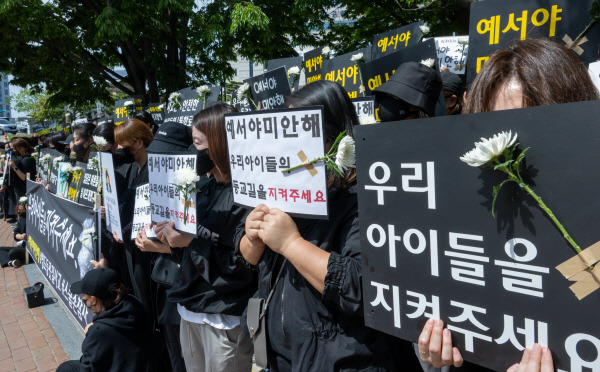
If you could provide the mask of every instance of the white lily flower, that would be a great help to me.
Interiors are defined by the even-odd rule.
[[[242,101],[250,88],[250,86],[248,83],[244,83],[238,88],[237,93],[237,97],[239,101]]]
[[[430,59],[422,60],[420,63],[428,67],[433,68],[435,63],[435,60],[432,58],[428,58]]]
[[[376,124],[377,122],[375,117],[374,116],[374,115],[365,114],[361,114],[359,117],[359,124],[362,125]]]
[[[326,46],[327,47],[323,47],[322,50],[322,54],[328,55],[331,51],[330,47]]]
[[[108,145],[108,143],[106,139],[104,137],[100,136],[93,136],[93,140],[96,145],[100,147],[104,147],[104,146]]]
[[[297,66],[292,66],[288,71],[288,75],[300,75],[300,68]]]
[[[127,100],[129,101],[124,102],[124,106],[126,107],[131,106],[135,103],[131,100]]]
[[[346,169],[355,168],[355,144],[354,139],[350,136],[344,136],[340,142],[338,148],[335,160],[336,165],[343,173]]]
[[[85,235],[94,235],[96,230],[95,231],[95,227],[91,227],[91,228],[84,230],[83,230],[82,234]]]
[[[493,136],[492,138],[486,139],[481,137],[481,142],[477,142],[474,149],[464,154],[460,159],[462,161],[473,167],[484,165],[502,154],[505,150],[516,142],[517,138],[517,133],[515,133],[513,137],[511,131],[507,132],[502,132]]]
[[[211,90],[209,86],[207,85],[202,85],[196,89],[197,93],[202,96],[206,94]]]
[[[200,180],[200,178],[197,173],[193,169],[189,168],[183,168],[176,171],[174,175],[175,180],[179,186],[189,186],[194,184]]]
[[[430,27],[426,23],[423,25],[419,26],[419,28],[421,31],[423,35],[428,34],[430,31]]]
[[[351,57],[351,61],[353,61],[355,62],[363,60],[364,55],[362,54],[364,53],[360,53],[356,54]]]

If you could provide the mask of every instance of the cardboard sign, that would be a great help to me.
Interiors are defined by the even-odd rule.
[[[283,66],[285,69],[289,84],[291,88],[291,92],[294,92],[298,90],[300,82],[300,74],[295,79],[289,75],[289,69],[293,67],[297,67],[301,71],[303,66],[303,62],[302,57],[290,57],[288,58],[283,58],[279,59],[269,60],[267,64],[267,71],[271,71]]]
[[[149,188],[151,216],[152,224],[163,221],[173,221],[177,230],[196,236],[197,231],[196,222],[196,193],[190,192],[185,198],[183,192],[177,191],[175,175],[177,171],[184,169],[196,170],[196,154],[170,154],[148,153]],[[189,189],[196,188],[193,184]]]
[[[133,117],[137,113],[143,111],[145,104],[145,99],[143,95],[138,96],[132,96],[132,97],[115,101],[115,112],[113,116],[114,122],[117,126],[121,124],[126,120]],[[134,104],[132,105],[125,106],[126,102],[131,102]]]
[[[207,103],[216,102],[220,91],[220,87],[211,87],[211,93],[206,96],[206,99],[200,98],[198,93],[195,88],[185,88],[174,93],[180,94],[179,105],[169,100],[165,105],[164,114],[164,122],[178,122],[190,127],[192,126],[192,121],[194,116],[205,107]]]
[[[371,60],[371,48],[367,47],[350,53],[345,54],[323,62],[323,67],[321,72],[323,79],[335,82],[345,88],[350,98],[356,98],[364,95],[360,91],[361,82],[360,73],[360,67]],[[364,60],[357,65],[351,58],[355,55],[362,52]],[[364,86],[366,86],[367,82],[363,77]]]
[[[97,169],[93,167],[91,159],[93,158],[91,156],[84,171],[81,183],[78,202],[83,205],[90,207],[94,207],[95,203],[95,198],[98,191],[98,186],[101,185],[100,177]],[[97,153],[92,155],[97,156]]]
[[[148,238],[155,238],[156,236],[152,227],[150,196],[149,183],[136,188],[136,196],[134,214],[132,226],[131,237],[132,241],[137,238],[137,234],[143,230],[146,230],[146,234]]]
[[[323,65],[323,61],[329,57],[322,54],[323,47],[320,47],[307,52],[304,55],[304,63],[306,82],[307,85],[315,81],[321,80],[322,78],[321,70]]]
[[[523,0],[517,1],[488,0],[471,4],[469,34],[470,43],[469,48],[467,82],[471,83],[483,65],[496,50],[502,48],[510,41],[529,38],[549,37],[554,38],[564,44],[571,44],[586,27],[590,22],[591,18],[589,13],[593,0],[570,1],[566,0]],[[596,23],[585,35],[587,41],[582,41],[578,46],[573,45],[572,49],[578,54],[582,61],[588,63],[596,61],[600,39],[600,24]]]
[[[366,97],[361,97],[355,98],[351,100],[355,108],[358,117],[365,116],[374,116],[378,121],[377,111],[378,113],[378,108],[374,96],[368,96]]]
[[[285,173],[282,170],[313,160],[324,155],[324,139],[322,125],[323,115],[321,107],[260,111],[249,113],[228,114],[225,119],[234,197],[234,203],[252,208],[263,202],[270,207],[277,207],[290,214],[321,218],[327,218],[327,193],[325,167],[322,161]]]
[[[148,106],[144,109],[147,111],[151,114],[155,124],[159,125],[160,126],[164,121],[164,117],[165,115],[163,110],[164,106],[164,104],[158,103],[153,103]]]
[[[468,53],[468,44],[469,36],[452,36],[450,37],[438,37],[434,38],[436,45],[437,58],[439,68],[446,67],[453,73],[463,75],[466,71],[466,64]]]
[[[420,26],[424,26],[424,21],[420,21],[374,36],[372,55],[373,59],[376,59],[403,49],[409,46],[416,45],[420,40],[422,33]]]
[[[600,369],[600,325],[596,319],[600,301],[600,289],[580,301],[569,287],[575,283],[565,278],[555,267],[575,256],[575,252],[533,198],[513,182],[503,185],[495,204],[495,219],[492,215],[493,188],[507,178],[501,171],[466,165],[458,158],[474,148],[473,142],[509,130],[518,133],[519,152],[529,147],[521,173],[583,250],[600,240],[600,233],[594,221],[599,221],[600,201],[596,196],[600,177],[595,161],[600,155],[600,148],[581,145],[600,136],[600,129],[596,123],[600,113],[600,101],[548,106],[364,126],[356,127],[358,191],[361,239],[365,322],[370,327],[416,342],[427,317],[441,318],[452,332],[453,342],[466,360],[497,370],[504,370],[521,359],[522,349],[538,342],[550,347],[557,370],[579,371]]]
[[[68,186],[67,199],[71,201],[77,202],[79,196],[79,192],[84,172],[87,167],[87,163],[80,162],[78,161],[74,167],[74,171],[72,176],[71,181]]]
[[[291,94],[290,86],[287,79],[287,71],[285,67],[281,66],[276,69],[254,77],[244,80],[244,83],[249,83],[252,98],[259,109],[264,110],[284,107],[284,97]]]
[[[109,153],[99,152],[100,157],[102,188],[103,204],[105,208],[106,229],[111,232],[115,231],[119,239],[123,240],[122,230],[120,218],[119,201],[116,184],[116,179],[114,169],[112,154]]]
[[[95,314],[89,310],[79,294],[73,294],[70,290],[71,284],[82,279],[87,272],[93,268],[90,260],[96,260],[100,257],[96,219],[93,210],[54,195],[45,190],[43,185],[27,180],[28,201],[27,220],[27,249],[34,260],[36,265],[65,306],[74,317],[82,330],[91,321]]]

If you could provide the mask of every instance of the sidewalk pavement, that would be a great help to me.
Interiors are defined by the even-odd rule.
[[[23,289],[31,285],[23,267],[17,269],[10,267],[0,269],[0,372],[19,371],[54,371],[58,365],[69,358],[58,338],[47,319],[41,306],[30,310],[26,304],[23,293]],[[7,247],[15,246],[12,228],[6,221],[0,219],[0,246]]]

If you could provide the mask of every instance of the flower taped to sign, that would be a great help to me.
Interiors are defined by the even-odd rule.
[[[309,107],[305,108],[283,109],[232,114],[226,115],[226,130],[235,203],[252,208],[262,203],[266,204],[271,208],[279,208],[288,213],[319,218],[328,218],[326,183],[327,170],[332,174],[337,173],[336,156],[338,149],[348,150],[347,140],[342,144],[343,135],[326,154],[322,125],[323,116],[321,107]],[[342,162],[341,166],[346,166],[348,162]]]

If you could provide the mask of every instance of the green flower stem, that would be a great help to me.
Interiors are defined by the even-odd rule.
[[[582,38],[589,30],[598,20],[592,20],[582,32],[574,41],[573,39],[573,44],[574,44]]]
[[[362,94],[364,98],[366,96],[365,93],[366,88],[364,86],[362,74],[362,72],[359,65],[358,60],[355,64],[358,70],[359,74],[360,82],[360,86],[361,86],[363,90]]]
[[[507,174],[510,180],[515,182],[531,196],[537,201],[540,207],[550,218],[559,229],[562,233],[564,237],[571,245],[577,253],[581,253],[583,251],[581,249],[572,238],[561,223],[558,220],[554,214],[547,206],[543,201],[541,197],[536,194],[521,178],[520,176],[518,177],[511,171],[505,166],[497,168]],[[496,164],[499,165],[499,161],[496,159]]]
[[[312,164],[319,161],[323,161],[327,160],[330,156],[330,154],[327,154],[327,155],[312,160],[307,163],[303,163],[295,166],[293,167],[288,168],[281,171],[282,173],[289,172],[293,170],[301,168],[305,166],[305,165]]]
[[[258,108],[256,104],[251,97],[250,94],[247,93],[246,96],[250,101],[253,104],[254,108],[258,110]]]

